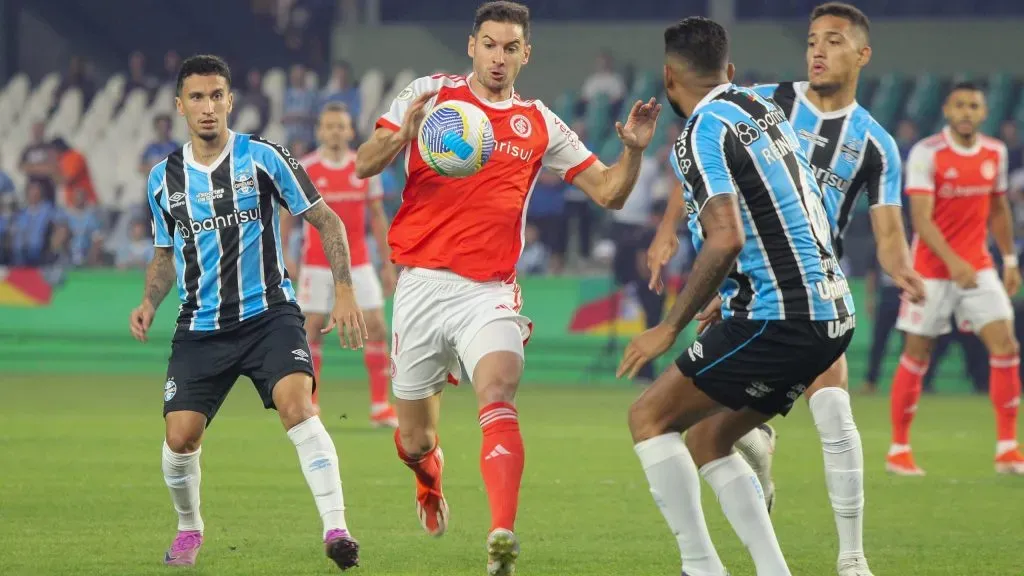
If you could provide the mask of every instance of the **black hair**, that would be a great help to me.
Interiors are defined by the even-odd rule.
[[[473,36],[476,36],[482,24],[488,21],[517,24],[522,27],[524,40],[529,40],[530,24],[530,13],[528,7],[520,3],[502,0],[483,3],[476,11],[472,32]]]
[[[213,55],[195,55],[183,60],[177,76],[176,85],[176,92],[180,97],[184,82],[187,77],[195,75],[206,76],[215,75],[224,77],[229,87],[231,84],[231,74],[230,69],[226,62],[220,57]]]
[[[950,90],[950,95],[954,92],[962,90],[969,91],[981,92],[982,90],[980,86],[976,83],[968,80],[963,80],[965,81],[960,81],[954,84]]]
[[[702,17],[688,17],[668,27],[664,32],[665,48],[666,54],[677,56],[685,60],[699,75],[710,75],[723,71],[728,64],[729,52],[729,41],[728,34],[724,27],[712,20]]]
[[[814,8],[811,13],[810,20],[812,22],[824,16],[835,16],[847,20],[854,26],[861,29],[867,35],[870,31],[870,21],[866,15],[858,8],[850,4],[843,2],[828,2]]]

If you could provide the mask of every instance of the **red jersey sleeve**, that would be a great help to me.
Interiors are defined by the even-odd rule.
[[[935,148],[924,141],[915,144],[908,155],[906,166],[906,179],[905,190],[908,195],[920,194],[935,195]]]
[[[1008,169],[1008,149],[1004,143],[998,141],[998,170],[995,185],[993,189],[993,194],[998,195],[1002,195],[1006,194],[1009,188]]]
[[[567,182],[571,184],[575,176],[596,162],[597,157],[587,149],[576,133],[555,114],[543,105],[538,105],[544,118],[548,136],[548,144],[542,160],[543,165],[551,169]]]
[[[398,94],[387,111],[378,119],[375,125],[376,128],[385,128],[395,131],[399,130],[408,107],[418,96],[426,92],[440,89],[443,84],[443,77],[435,76],[427,76],[416,79]]]

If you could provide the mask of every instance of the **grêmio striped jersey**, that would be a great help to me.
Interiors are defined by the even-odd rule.
[[[898,148],[893,138],[868,112],[855,101],[842,109],[830,112],[821,112],[807,98],[808,82],[784,82],[757,86],[753,89],[764,97],[773,99],[777,103],[792,125],[803,146],[820,187],[827,197],[826,204],[833,222],[834,243],[837,255],[842,256],[842,238],[850,223],[859,195],[866,190],[870,206],[887,205],[901,206],[901,160]]]
[[[251,135],[231,132],[224,152],[209,166],[202,166],[193,159],[191,143],[186,143],[153,168],[148,179],[148,199],[153,218],[154,246],[174,248],[179,300],[178,330],[204,332],[224,329],[263,313],[275,305],[295,301],[295,293],[284,264],[282,253],[278,207],[284,205],[293,215],[301,214],[321,200],[320,195],[297,159],[284,147]]]
[[[683,185],[685,203],[694,247],[700,251],[705,234],[699,217],[710,197],[725,194],[736,195],[746,240],[730,274],[719,290],[723,303],[722,316],[756,320],[793,320],[816,321],[844,320],[854,315],[854,306],[847,282],[833,252],[830,223],[821,192],[793,129],[777,105],[752,90],[725,83],[709,92],[693,111],[675,145],[672,166]]]

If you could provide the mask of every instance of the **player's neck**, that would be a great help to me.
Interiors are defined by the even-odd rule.
[[[333,149],[325,147],[321,147],[318,151],[319,156],[323,159],[336,164],[342,162],[348,151],[348,149],[344,147]]]
[[[471,91],[480,98],[489,102],[504,102],[512,97],[513,90],[512,86],[500,91],[493,91],[480,82],[475,73],[470,79],[469,86]]]
[[[954,130],[948,128],[947,132],[947,137],[951,138],[954,144],[960,147],[967,149],[973,148],[977,141],[978,137],[976,132],[966,135],[961,134]]]
[[[854,103],[856,99],[856,94],[857,86],[855,82],[842,86],[833,92],[820,92],[809,86],[805,94],[806,98],[821,112],[827,113],[844,109]]]
[[[192,157],[195,162],[204,166],[209,166],[219,157],[227,145],[230,134],[229,130],[225,130],[212,140],[206,140],[193,135],[190,139],[192,150]]]

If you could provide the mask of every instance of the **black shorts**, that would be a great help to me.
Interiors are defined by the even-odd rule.
[[[192,411],[205,414],[209,425],[239,376],[246,376],[252,381],[266,409],[275,408],[272,395],[275,384],[285,376],[299,371],[313,375],[310,353],[304,328],[304,317],[295,304],[282,304],[271,308],[265,312],[229,328],[209,333],[192,332],[179,328],[173,339],[164,392],[163,415],[175,411]]]
[[[563,255],[566,253],[568,240],[567,233],[567,225],[564,216],[543,216],[531,218],[528,222],[536,227],[539,233],[541,243],[549,249],[552,254]]]
[[[761,321],[729,318],[706,329],[675,362],[683,374],[693,379],[697,387],[717,402],[734,410],[747,407],[768,415],[787,414],[806,388],[844,353],[853,337],[855,320],[852,316],[846,320],[826,321],[797,321],[793,320]]]

